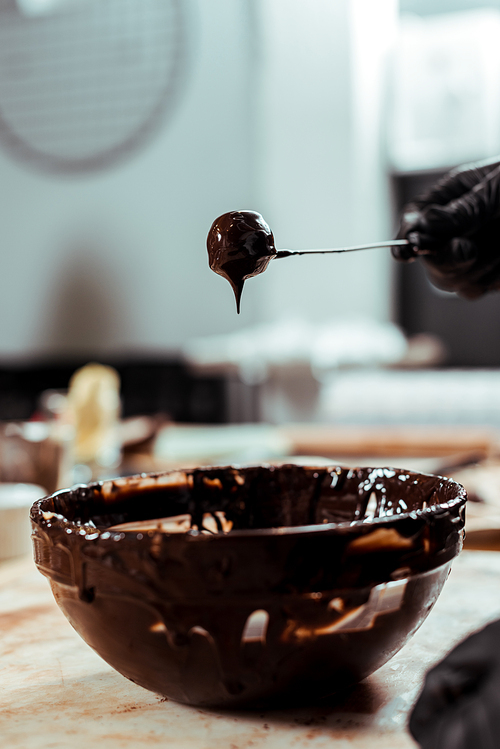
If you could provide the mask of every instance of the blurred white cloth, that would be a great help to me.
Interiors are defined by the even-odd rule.
[[[250,385],[265,382],[271,369],[308,365],[317,379],[322,379],[325,372],[343,366],[371,366],[393,364],[402,359],[407,351],[408,345],[403,333],[392,323],[381,323],[368,319],[355,319],[335,320],[319,324],[311,324],[299,319],[288,318],[271,323],[247,328],[232,334],[193,339],[184,346],[183,353],[188,362],[198,367],[212,369],[236,368],[242,380]]]
[[[30,554],[32,549],[31,538],[31,527],[29,514],[32,504],[38,499],[46,495],[46,490],[42,487],[33,484],[15,483],[0,483],[0,561],[17,556]]]
[[[369,425],[396,424],[485,425],[500,428],[500,370],[468,370],[446,369],[444,370],[395,371],[369,370],[337,373],[324,382],[318,401],[318,412],[326,423]]]
[[[238,424],[240,425],[206,426],[181,426],[173,425],[164,427],[157,436],[154,450],[155,456],[175,466],[218,465],[257,463],[264,462],[285,456],[291,453],[292,444],[285,436],[271,426],[264,424]]]

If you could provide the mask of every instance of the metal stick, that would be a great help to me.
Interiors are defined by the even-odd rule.
[[[401,239],[399,240],[390,240],[367,244],[333,249],[318,249],[297,251],[291,250],[280,250],[273,257],[273,259],[278,259],[295,255],[324,254],[335,253],[341,253],[376,248],[380,247],[401,246],[408,245],[409,241],[406,239]]]

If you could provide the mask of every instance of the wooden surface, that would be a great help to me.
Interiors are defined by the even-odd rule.
[[[272,712],[220,712],[193,708],[166,701],[126,680],[100,659],[74,632],[54,602],[47,582],[35,569],[30,560],[0,565],[0,746],[10,749],[86,749],[135,749],[139,746],[187,749],[279,749],[300,748],[371,749],[410,749],[415,746],[406,730],[407,715],[417,695],[425,671],[465,635],[492,619],[500,616],[500,553],[468,550],[455,561],[452,573],[436,606],[418,633],[389,663],[338,701],[307,708]]]
[[[480,459],[498,451],[500,443],[500,432],[493,428],[477,426],[417,425],[373,425],[375,426],[299,424],[277,427],[278,431],[291,442],[293,451],[298,454],[358,456],[400,457],[446,457],[453,454],[475,452]]]

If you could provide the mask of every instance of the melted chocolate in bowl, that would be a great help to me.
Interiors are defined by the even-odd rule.
[[[35,560],[39,570],[49,578],[55,598],[74,628],[106,661],[131,680],[155,692],[190,704],[220,706],[261,705],[281,699],[307,701],[338,691],[364,678],[394,655],[423,622],[435,602],[462,544],[466,495],[463,487],[449,479],[387,468],[285,467],[211,468],[121,479],[64,490],[36,502],[31,510]]]
[[[232,211],[217,218],[213,223],[207,238],[207,247],[209,258],[209,265],[212,270],[229,281],[235,294],[238,314],[240,311],[240,302],[244,281],[265,271],[270,261],[277,253],[272,232],[268,225],[259,213],[252,211]]]

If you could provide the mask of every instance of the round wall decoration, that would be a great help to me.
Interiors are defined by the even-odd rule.
[[[174,109],[186,69],[186,20],[183,0],[0,0],[0,143],[11,155],[41,170],[58,173],[80,173],[106,168],[139,148]]]

